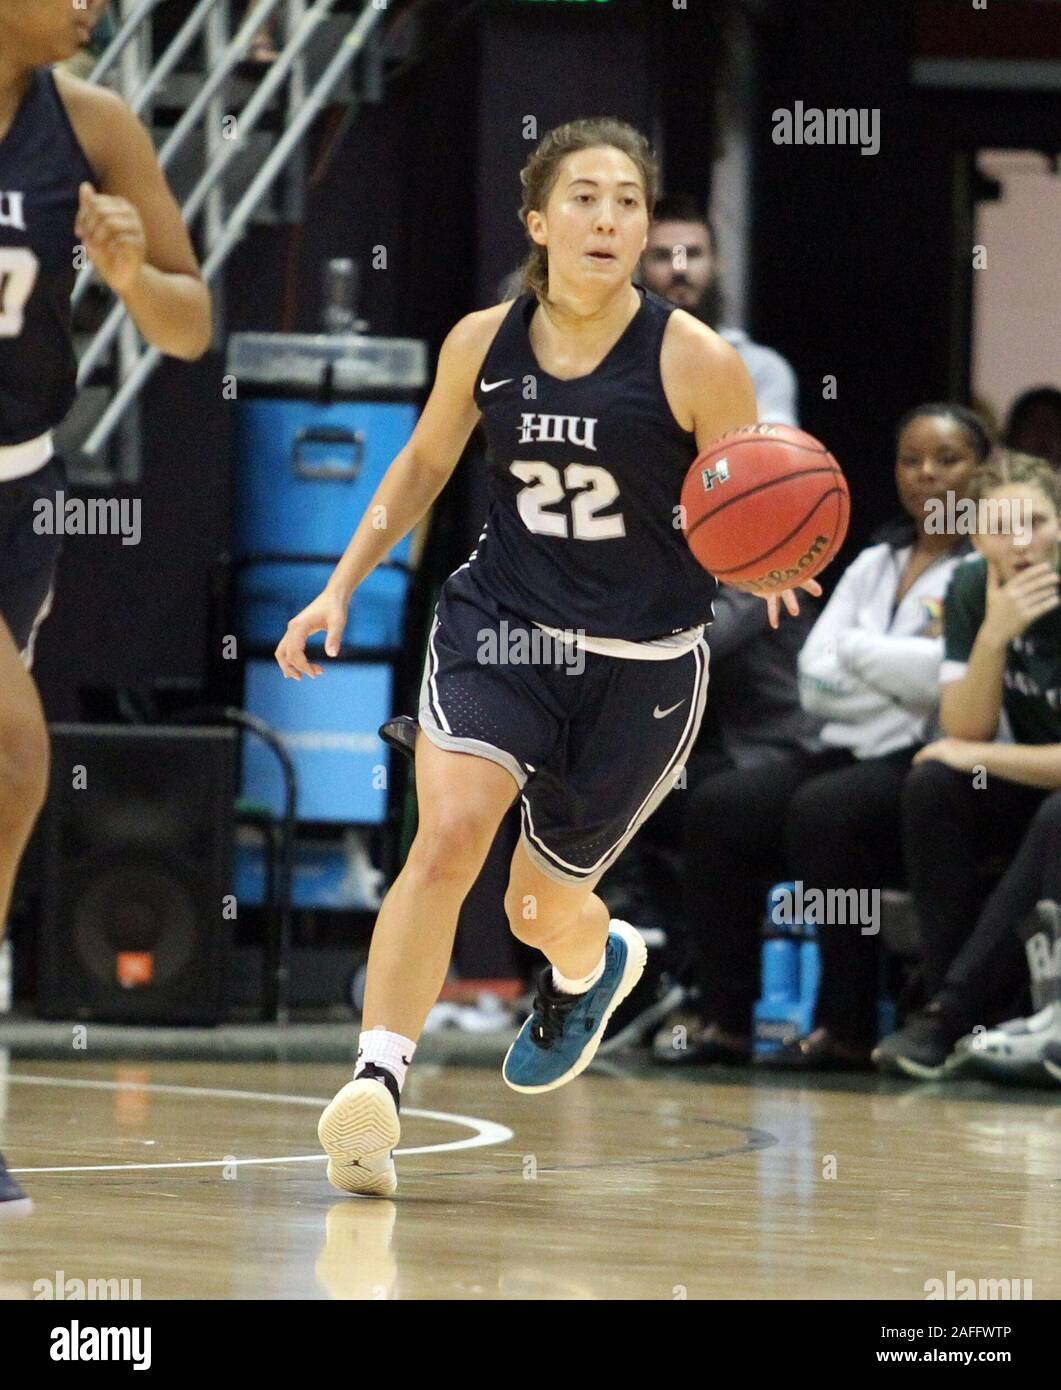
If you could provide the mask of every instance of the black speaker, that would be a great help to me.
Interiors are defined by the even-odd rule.
[[[217,1023],[225,1014],[225,974],[233,928],[224,900],[232,891],[232,850],[237,771],[237,733],[232,729],[191,727],[52,724],[51,790],[45,811],[43,912],[39,955],[38,1010],[41,1017],[123,1022]]]

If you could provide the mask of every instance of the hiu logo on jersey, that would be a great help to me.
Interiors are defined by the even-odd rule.
[[[25,221],[25,194],[21,192],[7,192],[0,190],[0,228],[7,228],[24,232],[28,230]]]
[[[557,444],[566,442],[596,452],[594,437],[597,419],[562,415],[523,413],[518,438],[519,443],[540,442]]]

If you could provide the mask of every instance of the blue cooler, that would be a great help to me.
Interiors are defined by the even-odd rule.
[[[413,432],[427,378],[427,347],[420,341],[353,335],[234,334],[229,340],[228,371],[237,382],[235,508],[234,531],[241,638],[253,646],[275,648],[290,618],[320,593],[391,463]],[[391,649],[400,643],[413,541],[411,533],[394,546],[386,562],[367,578],[352,597],[344,645]],[[304,556],[335,557],[309,564]]]

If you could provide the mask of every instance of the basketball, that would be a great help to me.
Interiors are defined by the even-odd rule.
[[[727,432],[697,458],[686,476],[681,496],[684,535],[697,561],[724,584],[739,585],[762,594],[776,593],[817,575],[834,557],[846,536],[850,510],[849,489],[838,464],[823,444],[805,431],[782,425],[759,424]]]

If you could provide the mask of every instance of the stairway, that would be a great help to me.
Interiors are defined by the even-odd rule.
[[[251,224],[295,224],[304,217],[305,135],[323,108],[339,103],[352,119],[361,103],[381,100],[385,67],[403,56],[395,43],[389,52],[381,21],[397,12],[398,5],[364,0],[259,0],[254,19],[246,20],[244,0],[113,0],[118,31],[90,78],[116,88],[140,115],[165,155],[167,178],[185,212],[206,273],[215,291],[215,343],[225,339],[224,307],[218,274]],[[72,482],[105,488],[138,482],[142,466],[138,403],[140,392],[160,357],[145,345],[109,290],[86,273],[74,293],[74,329],[83,389],[57,437],[57,446],[69,461]],[[265,13],[270,16],[280,58],[270,65],[241,62]],[[217,89],[204,104],[201,96],[212,79]],[[198,99],[203,108],[194,122],[187,115]],[[410,26],[398,26],[408,44]]]

